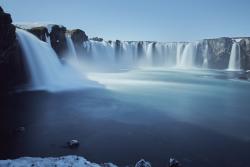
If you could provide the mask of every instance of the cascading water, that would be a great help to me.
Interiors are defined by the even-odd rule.
[[[192,43],[188,43],[185,47],[182,55],[179,64],[176,65],[183,68],[188,68],[193,67],[194,59],[196,52],[196,44]]]
[[[176,63],[177,65],[181,64],[181,60],[183,51],[185,47],[186,46],[182,43],[178,43],[180,44],[177,44],[177,48],[176,59]]]
[[[118,45],[114,42],[109,42],[101,41],[103,42],[95,41],[89,41],[84,44],[89,55],[94,61],[93,65],[104,65],[104,67],[109,67],[114,66],[122,68],[129,68],[138,66],[147,67],[155,66],[168,67],[175,67],[175,66],[183,68],[190,68],[194,66],[194,60],[196,53],[197,47],[197,43],[169,43],[147,42],[122,42]],[[140,48],[138,46],[140,43]],[[138,50],[140,49],[140,53]]]
[[[24,59],[26,63],[27,69],[30,75],[31,80],[29,89],[37,89],[42,90],[53,91],[69,89],[75,89],[82,88],[87,85],[92,85],[84,79],[82,75],[77,75],[71,68],[67,66],[63,66],[60,62],[56,54],[49,44],[40,40],[36,37],[28,32],[20,29],[16,29],[16,32],[18,40],[21,45],[22,50],[24,54]]]
[[[91,61],[87,63],[91,63],[91,67],[87,67],[90,68],[94,68],[92,67],[101,68],[105,68],[103,67],[110,68],[115,68],[116,64],[117,65],[115,61],[115,50],[114,45],[112,42],[111,44],[105,41],[100,42],[98,41],[94,41],[90,40],[90,41],[84,43],[86,50],[88,54],[88,57],[91,57]]]
[[[203,62],[202,67],[204,68],[208,68],[208,44],[206,44],[205,47],[204,51],[202,57],[203,55]]]
[[[239,70],[240,70],[240,48],[239,43],[235,42],[234,42],[232,46],[230,57],[229,61],[228,70],[234,70],[232,71]]]
[[[142,42],[130,41],[109,42],[103,41],[95,41],[91,40],[84,43],[85,48],[87,57],[92,60],[88,62],[92,67],[96,66],[101,69],[111,69],[115,67],[115,69],[127,69],[141,67],[165,67],[184,68],[188,68],[201,67],[207,70],[208,66],[208,60],[214,57],[210,47],[206,41],[190,42],[175,42],[171,43],[153,42],[146,41]],[[239,44],[235,44],[232,48],[231,56],[230,61],[230,70],[236,70],[240,69],[240,55]]]
[[[72,57],[73,59],[77,59],[77,56],[75,48],[72,40],[70,35],[66,35],[66,41],[68,48],[68,53],[69,51],[68,55],[69,54],[68,56]]]

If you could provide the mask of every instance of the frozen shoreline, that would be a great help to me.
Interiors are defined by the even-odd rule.
[[[54,166],[66,167],[70,166],[75,167],[117,167],[117,166],[111,163],[98,164],[87,161],[86,159],[80,156],[70,155],[69,156],[53,157],[39,158],[41,157],[21,157],[17,159],[9,160],[0,160],[0,167],[22,167],[26,166],[39,167],[45,167],[43,166],[50,167],[56,167]]]

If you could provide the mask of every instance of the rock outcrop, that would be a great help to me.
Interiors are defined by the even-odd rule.
[[[120,40],[116,40],[115,43],[115,57],[118,61],[121,57],[123,52],[122,44]]]
[[[8,89],[12,87],[21,83],[24,83],[27,78],[26,73],[24,69],[24,62],[22,61],[21,50],[17,40],[16,39],[16,35],[15,30],[16,28],[12,23],[11,15],[7,13],[6,14],[0,6],[0,82],[0,94],[1,94],[8,91]]]
[[[59,57],[65,56],[64,55],[66,52],[68,47],[67,46],[66,38],[65,34],[66,32],[66,28],[64,26],[54,25],[53,27],[52,25],[51,31],[49,35],[50,35],[50,39],[52,48],[53,48]]]
[[[42,26],[40,27],[35,27],[27,30],[36,36],[41,40],[45,42],[46,42],[46,38],[50,35],[49,34],[47,27]]]
[[[206,42],[208,45],[208,55],[209,53],[208,62],[208,68],[221,69],[226,69],[228,66],[228,62],[229,62],[232,45],[233,42],[231,38],[222,37],[224,38],[210,39],[205,39],[204,42]]]
[[[79,29],[75,29],[68,32],[70,33],[70,34],[78,57],[80,57],[84,56],[86,52],[84,46],[83,48],[83,43],[86,41],[88,41],[88,37],[85,32]]]
[[[241,59],[241,67],[245,70],[250,70],[250,38],[244,38],[240,41],[240,45]]]

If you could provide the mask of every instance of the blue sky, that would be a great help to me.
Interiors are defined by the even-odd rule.
[[[227,36],[250,36],[250,0],[0,0],[0,5],[8,12],[12,14],[12,17],[15,22],[51,22],[65,25],[68,28],[79,28],[84,30],[90,37],[97,36],[105,39],[138,40],[173,41],[191,41],[208,38]]]

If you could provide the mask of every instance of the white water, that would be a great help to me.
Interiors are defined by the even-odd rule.
[[[182,53],[180,64],[177,64],[177,66],[186,68],[190,68],[193,67],[194,61],[194,57],[196,53],[196,46],[192,43],[190,43],[186,45],[184,49],[183,54]]]
[[[204,68],[208,68],[208,46],[206,43],[205,48],[205,49],[203,53],[203,63],[202,67]]]
[[[228,68],[228,70],[231,70],[235,71],[240,70],[240,47],[238,43],[236,42],[234,42],[232,46],[230,57]]]
[[[75,48],[72,40],[70,35],[66,35],[66,40],[68,48],[68,52],[70,53],[67,53],[71,55],[71,57],[73,57],[75,59],[77,59],[77,56]]]
[[[121,42],[121,46],[116,46],[116,43],[114,42],[109,43],[105,41],[100,42],[96,41],[89,41],[84,44],[88,54],[88,57],[92,57],[91,66],[95,66],[107,68],[115,67],[117,68],[124,69],[136,67],[150,67],[154,66],[161,67],[169,67],[188,68],[192,68],[196,66],[195,61],[194,63],[197,50],[197,43],[165,43],[143,42],[140,55],[138,52],[139,42]],[[208,58],[204,57],[204,63],[200,65],[207,64],[207,59]]]
[[[102,42],[90,40],[91,41],[84,42],[83,46],[85,49],[86,53],[85,57],[78,57],[73,43],[70,36],[66,36],[66,38],[68,49],[68,58],[75,61],[67,61],[66,65],[62,65],[53,49],[51,48],[50,39],[47,37],[47,43],[41,41],[31,34],[25,31],[18,29],[17,32],[18,39],[21,43],[27,65],[28,71],[31,77],[31,87],[34,89],[44,89],[63,88],[72,87],[72,88],[86,85],[86,79],[82,80],[82,72],[88,68],[97,68],[101,70],[105,69],[130,69],[140,67],[162,67],[193,68],[197,66],[201,66],[204,68],[208,68],[208,45],[206,44],[201,54],[203,61],[199,65],[195,64],[197,53],[197,47],[199,43],[195,42],[196,43],[166,43],[144,42],[140,43],[140,56],[139,53],[139,42],[119,42],[121,43],[102,41]],[[232,47],[230,59],[228,67],[229,70],[240,70],[240,48],[239,44],[235,42]],[[71,69],[67,64],[76,67]]]
[[[78,75],[76,71],[73,71],[73,69],[66,65],[62,65],[53,49],[51,48],[49,44],[40,40],[29,32],[20,29],[16,29],[17,38],[20,42],[26,64],[27,70],[30,75],[30,81],[29,85],[30,85],[28,89],[37,89],[41,90],[54,91],[72,89],[77,89],[85,87],[87,85],[96,85],[91,82],[87,81],[82,75]]]

